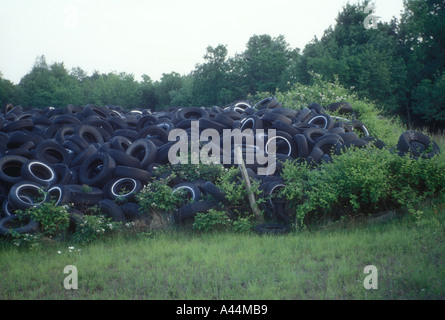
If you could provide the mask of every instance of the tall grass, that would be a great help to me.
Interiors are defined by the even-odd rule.
[[[68,250],[70,243],[51,243],[32,250],[26,250],[2,243],[0,254],[0,299],[7,299],[191,299],[230,300],[271,299],[441,299],[445,298],[445,260],[444,232],[445,220],[445,196],[427,203],[424,211],[416,216],[400,216],[388,221],[343,221],[313,226],[309,229],[279,236],[262,236],[252,233],[244,234],[224,232],[216,233],[198,233],[186,228],[173,231],[131,234],[121,233],[97,241],[85,247]],[[75,265],[78,271],[78,290],[66,290],[63,286],[64,278],[68,275],[63,272],[65,265]],[[363,283],[365,277],[364,268],[368,265],[375,265],[378,271],[378,290],[365,290]]]

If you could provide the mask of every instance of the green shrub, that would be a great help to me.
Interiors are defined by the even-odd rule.
[[[246,183],[242,177],[239,169],[235,167],[227,168],[220,175],[216,182],[216,186],[225,192],[227,203],[226,207],[234,212],[238,217],[242,217],[246,216],[246,212],[250,212],[251,210],[248,199],[248,193]],[[251,187],[251,191],[259,203],[264,200],[261,197],[261,191],[259,188],[260,184],[259,181],[250,178]]]
[[[172,164],[158,166],[154,171],[154,177],[160,177],[164,174],[169,173],[175,174],[176,176],[180,177],[182,181],[188,181],[192,182],[198,180],[202,180],[214,182],[216,180],[223,170],[223,166],[219,164],[180,164],[170,165]]]
[[[38,206],[32,207],[26,210],[17,210],[16,212],[18,216],[22,219],[27,216],[35,221],[39,223],[42,236],[43,235],[52,236],[64,231],[67,230],[70,221],[69,216],[68,206],[57,206],[52,202],[45,202]]]
[[[141,211],[146,214],[149,214],[153,212],[160,213],[170,213],[178,207],[186,202],[186,191],[182,189],[175,190],[168,185],[170,179],[174,178],[174,174],[169,177],[170,178],[155,180],[142,187],[144,188],[136,195],[137,202],[141,205]]]
[[[97,239],[101,236],[112,231],[118,231],[121,226],[121,222],[113,222],[112,219],[100,214],[94,215],[82,215],[82,221],[77,225],[76,230],[73,235],[73,239],[76,243],[85,244],[89,243]]]
[[[305,218],[312,217],[355,215],[365,215],[396,208],[412,209],[427,197],[443,192],[445,187],[445,164],[440,161],[438,156],[428,159],[415,160],[407,156],[401,157],[387,149],[380,149],[369,147],[364,149],[350,149],[341,155],[333,156],[333,162],[322,164],[315,170],[306,165],[288,162],[283,169],[283,175],[286,185],[283,192],[291,207],[296,208],[297,223],[302,224]]]
[[[194,218],[193,229],[206,232],[213,231],[220,231],[229,229],[231,227],[232,223],[230,219],[224,211],[220,211],[212,209],[205,213],[198,213]]]

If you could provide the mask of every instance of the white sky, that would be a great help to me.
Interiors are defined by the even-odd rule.
[[[132,73],[139,82],[141,74],[147,74],[154,80],[159,80],[163,73],[177,72],[181,74],[187,74],[194,69],[196,64],[202,62],[207,46],[227,45],[229,57],[243,52],[250,37],[254,35],[268,34],[274,37],[282,34],[291,47],[301,49],[316,36],[320,39],[325,29],[335,24],[335,19],[348,0],[219,0],[164,0],[160,1],[138,0],[0,0],[0,71],[4,78],[16,83],[31,70],[37,56],[44,55],[48,63],[63,62],[66,68],[80,67],[90,75],[95,70],[105,74],[112,71]],[[376,14],[386,23],[394,16],[399,19],[403,6],[403,0],[374,0]],[[358,3],[354,0],[349,3]]]

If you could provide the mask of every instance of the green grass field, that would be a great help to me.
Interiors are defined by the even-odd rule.
[[[228,233],[197,233],[188,228],[152,233],[121,233],[98,240],[84,247],[68,249],[73,244],[56,242],[44,244],[36,249],[17,248],[5,243],[0,243],[0,299],[7,299],[155,299],[168,300],[183,299],[238,300],[335,299],[361,300],[376,299],[445,299],[445,196],[426,204],[422,214],[415,216],[399,215],[388,220],[377,221],[361,220],[339,222],[314,226],[309,230],[293,232],[285,235],[267,235]],[[70,273],[63,273],[66,265],[74,265],[78,272],[78,290],[68,290],[64,288],[64,280]],[[369,275],[363,271],[368,264],[377,267],[377,289],[364,289],[364,278]]]

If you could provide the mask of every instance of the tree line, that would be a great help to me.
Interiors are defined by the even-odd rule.
[[[364,10],[370,4],[367,0],[360,3],[345,5],[337,17],[335,25],[327,28],[320,39],[316,37],[305,46],[303,50],[290,47],[284,36],[254,35],[249,39],[243,52],[230,57],[226,45],[209,46],[206,50],[203,63],[199,64],[188,74],[182,75],[175,72],[164,73],[160,80],[154,81],[147,75],[143,75],[141,81],[137,81],[133,74],[113,72],[105,74],[95,71],[89,75],[79,67],[68,70],[61,61],[49,65],[43,55],[37,58],[30,72],[23,77],[17,85],[0,76],[0,101],[2,105],[9,103],[30,107],[44,108],[48,106],[61,107],[71,104],[119,105],[128,108],[146,108],[156,110],[172,106],[221,106],[266,92],[271,95],[289,90],[296,83],[310,85],[313,80],[313,73],[317,74],[327,81],[338,80],[343,86],[356,92],[360,97],[374,102],[390,115],[398,115],[412,126],[427,126],[433,130],[444,128],[445,121],[445,13],[443,0],[405,0],[400,22],[395,17],[389,22],[378,22],[377,28],[364,28],[364,22],[369,13]]]

